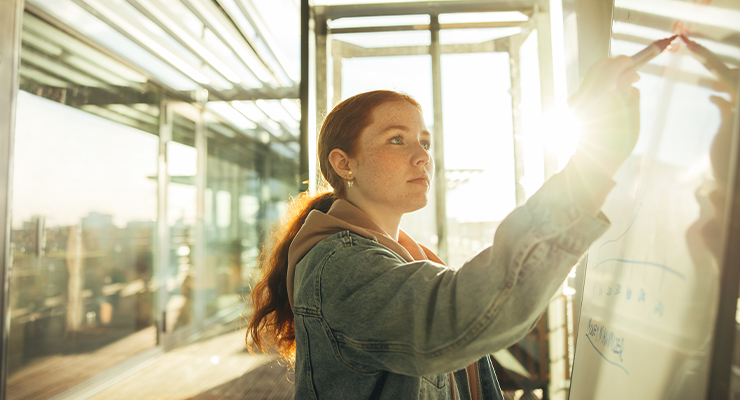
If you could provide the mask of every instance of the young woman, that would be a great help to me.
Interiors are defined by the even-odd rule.
[[[599,210],[614,183],[610,178],[633,149],[639,132],[636,89],[631,86],[636,76],[627,57],[603,60],[590,70],[572,104],[585,118],[580,148],[567,166],[499,225],[493,244],[458,269],[447,268],[435,254],[398,229],[403,215],[427,205],[434,168],[431,152],[432,136],[426,129],[419,104],[409,96],[390,91],[365,92],[341,102],[327,115],[319,135],[318,151],[321,173],[334,190],[313,197],[299,196],[271,251],[263,254],[261,278],[251,293],[253,312],[246,332],[253,345],[264,352],[274,348],[295,368],[295,399],[503,399],[488,355],[515,343],[531,329],[577,260],[610,224]]]

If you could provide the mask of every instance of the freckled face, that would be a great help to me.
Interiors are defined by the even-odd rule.
[[[350,162],[356,185],[348,189],[348,200],[352,203],[369,205],[376,209],[396,213],[406,213],[418,210],[427,204],[434,167],[431,151],[431,135],[425,126],[421,112],[411,104],[405,101],[395,101],[382,104],[374,109],[372,123],[362,131],[359,141],[358,152]]]

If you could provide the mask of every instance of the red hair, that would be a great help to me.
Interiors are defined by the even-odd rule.
[[[323,123],[318,138],[318,157],[320,169],[325,180],[333,189],[312,197],[306,193],[302,193],[291,201],[288,211],[281,224],[274,229],[270,248],[264,248],[260,256],[261,275],[250,294],[253,311],[248,322],[246,339],[248,348],[252,351],[258,349],[264,353],[274,348],[289,365],[293,365],[295,361],[295,343],[294,316],[288,299],[287,288],[288,250],[293,239],[303,225],[309,213],[314,210],[327,212],[335,200],[346,198],[346,190],[343,180],[334,170],[329,161],[329,155],[333,149],[341,149],[352,157],[358,152],[358,141],[363,130],[372,123],[372,114],[374,109],[384,103],[396,101],[407,101],[421,111],[420,105],[410,96],[393,91],[377,90],[356,95],[341,102],[328,114]]]

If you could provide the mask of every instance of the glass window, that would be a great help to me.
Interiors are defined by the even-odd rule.
[[[45,10],[68,26],[72,26],[81,33],[121,55],[127,59],[141,66],[166,85],[176,90],[194,90],[198,87],[194,81],[130,40],[110,26],[86,11],[70,0],[29,0],[29,2]],[[23,20],[28,19],[27,13]],[[61,37],[67,36],[61,33]]]
[[[420,103],[424,112],[424,120],[431,133],[433,120],[431,61],[431,55],[421,56],[365,57],[343,59],[342,65],[341,98],[345,99],[363,92],[380,89],[389,89],[409,94]],[[433,250],[436,250],[437,236],[434,195],[431,195],[429,204],[421,210],[405,215],[400,226],[414,239]],[[435,193],[434,183],[429,193]]]
[[[153,323],[153,255],[157,194],[156,185],[158,141],[157,136],[21,91],[18,98],[14,175],[11,245],[13,264],[9,293],[11,322],[8,351],[8,398],[48,398],[156,345],[156,329]],[[59,373],[60,362],[64,364],[64,374]],[[29,380],[28,375],[45,378]]]
[[[254,284],[260,245],[266,242],[273,225],[281,216],[288,198],[297,194],[297,157],[286,158],[269,150],[269,145],[240,133],[214,116],[207,114],[208,147],[205,201],[206,273],[205,281],[206,317],[219,316],[243,308],[243,300],[249,293],[249,288]]]
[[[153,266],[157,211],[157,166],[160,90],[148,82],[145,76],[26,12],[23,19],[20,77],[15,144],[11,250],[13,266],[9,292],[11,321],[8,357],[7,398],[49,398],[157,344],[154,323]],[[28,374],[47,377],[29,384]],[[64,364],[65,374],[58,374],[60,362]]]
[[[196,122],[174,111],[172,129],[172,140],[167,145],[167,165],[169,177],[167,188],[167,221],[169,228],[169,238],[170,248],[165,285],[169,295],[165,307],[165,332],[171,332],[192,325],[195,321],[195,308],[194,295],[196,274],[195,267],[195,241],[197,217],[196,210],[197,193],[195,183],[197,171],[197,152],[195,148]]]
[[[460,266],[466,260],[491,244],[498,223],[515,207],[514,158],[510,87],[509,58],[507,53],[474,53],[470,54],[446,54],[441,57],[443,109],[445,167],[448,179],[447,206],[449,265]]]

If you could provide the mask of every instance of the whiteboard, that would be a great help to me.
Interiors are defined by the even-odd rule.
[[[641,92],[641,135],[635,151],[614,177],[618,184],[602,208],[613,225],[589,250],[585,275],[570,394],[570,400],[647,399],[703,399],[706,393],[711,345],[718,300],[720,261],[726,228],[723,201],[726,197],[730,150],[737,128],[736,116],[730,112],[721,113],[719,105],[736,106],[737,88],[729,83],[723,83],[692,55],[683,42],[677,39],[672,47],[640,69],[641,80],[635,85]],[[737,69],[740,61],[740,2],[729,0],[615,0],[610,48],[612,55],[633,55],[651,42],[679,33],[685,34],[717,55],[727,65]],[[718,96],[726,101],[712,100],[710,96]]]

